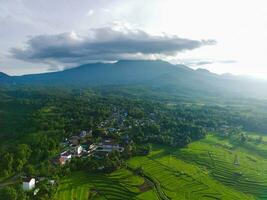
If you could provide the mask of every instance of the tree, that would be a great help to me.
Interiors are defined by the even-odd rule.
[[[3,169],[4,172],[5,170],[5,174],[3,175],[7,175],[12,172],[13,164],[14,160],[13,155],[7,152],[2,156],[1,156],[0,160],[0,164]]]
[[[36,172],[34,166],[30,164],[29,164],[24,167],[24,171],[27,176],[32,176],[36,174]]]
[[[259,145],[263,140],[263,137],[261,136],[259,136],[256,140],[256,141]]]
[[[18,199],[18,195],[16,190],[12,187],[7,187],[3,188],[0,192],[0,199],[7,200],[16,200]]]
[[[32,151],[30,147],[26,144],[19,144],[17,147],[16,152],[16,156],[19,160],[20,159],[26,163],[27,161],[30,157]]]
[[[240,137],[240,141],[241,143],[245,143],[247,139],[246,134],[242,133],[241,133]]]

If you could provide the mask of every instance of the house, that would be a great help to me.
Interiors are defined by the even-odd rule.
[[[66,162],[71,160],[71,154],[67,151],[63,152],[60,154],[59,160],[59,163],[62,165],[64,165]]]
[[[114,142],[112,140],[108,139],[106,140],[104,140],[104,142],[99,144],[96,150],[96,151],[109,152],[115,151],[122,152],[124,151],[124,148],[119,146],[119,144],[114,144]]]
[[[52,186],[54,186],[56,182],[54,181],[56,180],[49,180],[48,183]]]
[[[22,182],[23,180],[23,182],[22,186],[23,190],[27,191],[31,190],[35,188],[35,178],[27,177],[25,178],[23,178]]]
[[[76,145],[78,146],[74,146],[72,149],[72,152],[74,156],[77,156],[81,154],[83,150],[83,147],[80,145]]]
[[[97,148],[98,147],[94,144],[90,144],[88,148],[88,153],[95,151]]]

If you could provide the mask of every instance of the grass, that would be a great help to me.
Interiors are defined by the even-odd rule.
[[[136,176],[129,171],[125,169],[121,169],[109,175],[99,174],[91,174],[84,172],[75,172],[61,181],[56,197],[57,200],[70,200],[101,199],[117,200],[120,199],[138,199],[142,200],[149,199],[157,199],[153,190],[142,193],[138,187],[144,183],[144,179],[138,176]]]
[[[248,142],[242,145],[234,145],[230,140],[224,139],[220,139],[212,135],[208,135],[205,139],[192,143],[186,148],[181,149],[168,147],[154,147],[149,156],[141,157],[135,157],[129,161],[129,165],[135,168],[142,167],[145,173],[157,180],[161,184],[161,188],[166,195],[171,199],[221,199],[225,200],[229,199],[267,199],[267,161],[265,157],[262,153],[266,148],[265,144],[254,144]]]
[[[132,158],[128,161],[128,165],[132,168],[142,167],[144,174],[150,178],[157,186],[157,193],[154,187],[153,189],[142,191],[141,187],[145,182],[144,178],[136,175],[125,169],[119,170],[109,175],[97,174],[91,174],[83,172],[75,172],[61,181],[57,195],[57,200],[66,199],[77,199],[81,200],[86,199],[109,199],[113,200],[128,199],[148,200],[159,199],[158,194],[160,193],[165,195],[167,199],[188,200],[209,200],[213,199],[222,200],[248,200],[257,199],[262,200],[267,199],[267,152],[267,145],[266,138],[259,144],[252,141],[248,141],[243,144],[237,144],[231,140],[227,139],[223,139],[213,135],[209,135],[204,139],[192,143],[187,147],[182,149],[164,146],[153,146],[151,153],[147,156],[140,156]],[[251,137],[259,137],[251,133]]]

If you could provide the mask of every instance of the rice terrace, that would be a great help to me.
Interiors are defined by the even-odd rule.
[[[142,175],[123,169],[115,172],[110,175],[93,175],[81,173],[77,173],[63,180],[62,181],[57,194],[57,199],[134,199],[175,199],[179,200],[186,199],[205,199],[232,200],[267,199],[267,137],[264,137],[262,144],[256,144],[252,141],[238,147],[232,141],[212,135],[208,135],[205,139],[189,144],[188,147],[181,149],[163,146],[153,146],[153,149],[148,156],[139,156],[128,160],[128,167],[133,171],[141,171]],[[147,176],[156,184],[151,184],[148,191],[142,192],[140,185],[144,184]],[[252,139],[258,135],[250,134]]]

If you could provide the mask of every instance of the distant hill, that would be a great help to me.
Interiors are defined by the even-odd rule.
[[[7,74],[0,72],[0,78],[1,80],[5,78],[8,78],[9,76]]]
[[[173,65],[167,62],[158,60],[156,61],[149,61],[139,60],[135,61],[123,60],[110,64],[98,63],[81,65],[77,67],[57,72],[18,76],[9,76],[3,73],[0,73],[0,84],[27,85],[60,86],[89,87],[100,86],[136,85],[156,89],[159,91],[164,91],[171,94],[210,95],[219,95],[226,96],[230,95],[252,97],[267,98],[267,82],[243,78],[227,75],[218,75],[203,69],[194,70],[184,65]]]
[[[0,72],[0,84],[10,84],[12,79],[11,77],[4,73]]]

